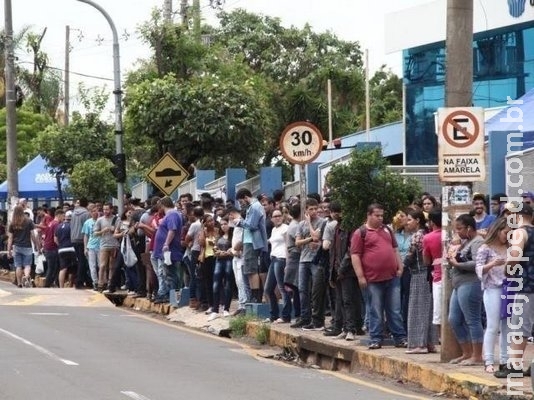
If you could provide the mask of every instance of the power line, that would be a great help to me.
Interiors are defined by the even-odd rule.
[[[75,75],[83,77],[91,78],[96,79],[108,81],[115,81],[111,78],[108,78],[99,76],[91,75],[78,72],[70,71],[69,72],[69,73]],[[62,72],[65,72],[65,69],[51,66],[45,66],[45,68]],[[34,65],[34,63],[30,61],[19,61],[19,63],[24,64],[29,64]]]

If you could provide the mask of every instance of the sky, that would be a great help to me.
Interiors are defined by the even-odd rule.
[[[87,4],[76,0],[12,0],[14,31],[19,31],[26,26],[39,33],[48,28],[41,47],[50,57],[49,65],[63,71],[65,62],[65,27],[69,24],[71,31],[70,74],[71,84],[71,110],[79,109],[76,97],[78,83],[82,82],[88,87],[98,86],[113,89],[112,35],[108,22],[98,10]],[[360,42],[361,48],[369,50],[370,71],[376,70],[384,63],[396,74],[401,75],[401,53],[385,54],[384,22],[385,14],[429,2],[430,0],[275,0],[226,0],[223,7],[227,11],[242,7],[250,12],[281,18],[282,25],[302,27],[308,22],[316,32],[332,31],[341,39]],[[138,39],[137,27],[149,19],[152,9],[163,6],[163,0],[94,0],[109,14],[117,29],[119,36],[122,82],[128,71],[135,69],[136,60],[149,57],[149,48]],[[202,16],[205,22],[216,25],[215,11],[209,6],[209,0],[200,0]],[[23,49],[15,53],[20,62],[28,68],[32,68],[31,58]],[[178,11],[180,0],[173,0],[173,9]],[[4,16],[4,2],[0,2],[0,13]]]

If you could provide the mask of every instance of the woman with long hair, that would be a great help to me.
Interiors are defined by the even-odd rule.
[[[40,251],[40,245],[37,236],[33,234],[34,224],[32,220],[24,213],[24,208],[20,205],[16,205],[14,209],[8,229],[8,246],[7,244],[8,257],[13,259],[16,270],[16,279],[18,287],[32,287],[31,276],[31,268],[33,253],[32,242],[36,250]]]
[[[505,277],[507,250],[507,236],[511,229],[506,218],[500,218],[491,225],[489,229],[484,242],[479,249],[476,256],[476,272],[482,283],[483,301],[486,312],[486,330],[484,334],[483,346],[485,369],[486,373],[494,373],[494,348],[496,339],[500,331],[500,360],[499,365],[504,365],[508,362],[507,341],[507,334],[509,330],[506,318],[501,319],[501,297],[503,284]]]
[[[450,301],[448,320],[462,351],[462,355],[450,361],[450,363],[464,366],[483,365],[482,352],[483,338],[484,336],[481,317],[482,297],[481,285],[475,270],[477,253],[484,240],[477,232],[475,219],[470,214],[462,214],[455,219],[455,230],[462,243],[454,256],[448,255],[448,262],[452,269],[452,285],[453,289]]]
[[[435,328],[432,322],[433,315],[431,286],[428,281],[428,266],[425,265],[423,255],[423,240],[424,236],[427,232],[426,225],[426,219],[422,210],[409,210],[407,213],[407,220],[406,225],[409,230],[415,231],[411,239],[410,247],[404,261],[404,269],[410,269],[411,274],[409,306],[408,309],[408,328],[407,333],[408,349],[405,353],[416,354],[435,352],[435,345],[437,342],[437,336]]]
[[[212,314],[215,307],[213,303],[213,276],[215,265],[215,249],[217,240],[219,237],[218,225],[211,214],[205,214],[202,221],[202,229],[199,235],[199,241],[201,248],[199,259],[199,264],[198,277],[200,285],[200,296],[201,310],[205,311],[207,315]]]

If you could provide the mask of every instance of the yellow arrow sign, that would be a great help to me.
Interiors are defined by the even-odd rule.
[[[189,174],[173,156],[169,153],[166,153],[152,168],[150,172],[147,174],[147,178],[166,195],[169,196],[188,178]]]

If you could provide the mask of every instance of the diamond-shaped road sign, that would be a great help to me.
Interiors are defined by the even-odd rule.
[[[183,182],[188,178],[189,174],[173,156],[169,153],[166,153],[152,168],[147,175],[148,179],[166,195],[170,196],[178,187]]]

